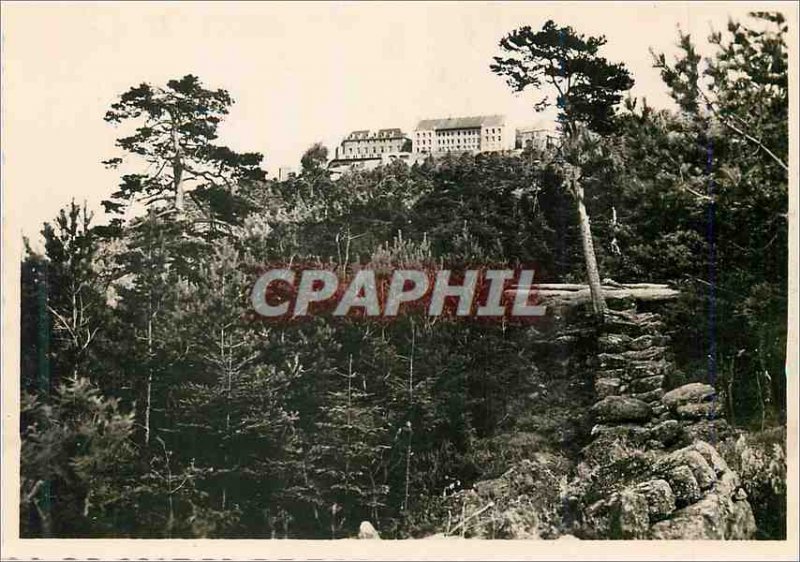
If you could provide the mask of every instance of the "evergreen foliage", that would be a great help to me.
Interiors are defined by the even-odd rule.
[[[225,90],[207,90],[193,75],[158,86],[143,84],[124,93],[105,116],[111,123],[137,121],[138,129],[117,141],[120,148],[151,165],[145,173],[123,174],[121,187],[106,202],[111,224],[95,227],[88,212],[73,203],[43,228],[44,253],[30,249],[22,268],[22,455],[21,526],[23,536],[333,538],[354,536],[362,519],[370,520],[386,538],[414,536],[432,530],[446,493],[502,471],[500,459],[551,446],[572,455],[572,403],[545,394],[565,366],[564,357],[539,354],[537,327],[498,324],[475,324],[409,315],[390,323],[315,316],[296,322],[268,323],[248,315],[248,295],[259,267],[277,263],[312,263],[344,269],[355,264],[384,268],[430,264],[533,265],[541,282],[586,282],[579,221],[571,193],[563,190],[567,165],[579,168],[600,271],[620,282],[670,282],[681,287],[682,298],[667,314],[684,379],[713,381],[724,394],[730,421],[754,429],[785,421],[785,355],[787,296],[787,64],[784,21],[775,14],[757,14],[755,23],[731,23],[728,33],[711,36],[718,53],[703,63],[688,35],[679,37],[683,53],[676,63],[654,58],[679,109],[658,111],[637,100],[615,109],[632,80],[625,69],[598,57],[604,38],[586,38],[550,22],[539,33],[523,27],[502,40],[503,47],[530,62],[498,58],[492,68],[519,88],[575,78],[558,100],[564,122],[588,122],[590,131],[569,137],[574,146],[509,154],[451,155],[410,167],[401,162],[332,179],[324,169],[325,149],[317,144],[303,156],[303,173],[284,181],[264,180],[259,154],[239,154],[215,144],[217,127],[233,102]],[[540,60],[560,56],[564,65],[548,66]]]

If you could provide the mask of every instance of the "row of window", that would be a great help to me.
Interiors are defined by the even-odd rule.
[[[462,139],[440,139],[438,144],[461,144]],[[463,139],[463,143],[468,143],[477,144],[479,139],[476,138],[474,139]]]
[[[465,138],[458,138],[458,136],[453,137],[449,135],[444,135],[436,139],[440,142],[459,141],[463,140],[466,141],[473,140],[477,141],[479,139],[479,135],[470,135]],[[494,135],[487,134],[484,135],[484,141],[500,141],[502,138],[502,134]],[[418,139],[417,141],[420,145],[431,144],[431,139]]]
[[[384,139],[380,139],[373,137],[368,138],[358,139],[350,138],[346,138],[343,142],[347,142],[361,144],[373,142],[377,142],[383,144],[389,141],[393,141],[396,143],[402,142],[405,139],[400,139],[396,137],[391,137]]]
[[[387,147],[371,147],[361,148],[361,147],[354,149],[352,147],[348,148],[346,153],[350,155],[357,154],[355,155],[398,152],[400,148]]]
[[[480,131],[476,129],[477,130],[461,130],[451,131],[437,132],[437,136],[444,136],[448,137],[461,136],[479,136]]]
[[[463,146],[455,146],[453,147],[441,147],[437,152],[461,152],[474,151],[479,150],[475,147]],[[433,151],[427,149],[419,149],[418,152],[425,153],[429,153]]]
[[[369,154],[399,152],[401,149],[400,145],[394,146],[385,146],[351,147],[347,147],[346,154]],[[473,145],[477,146],[480,140],[476,137],[463,139],[453,138],[446,138],[438,139],[437,145],[451,145],[456,144],[461,145],[462,141],[465,145]],[[484,140],[487,142],[498,142],[502,140],[502,136],[487,135]],[[424,147],[429,148],[433,144],[431,140],[421,140],[416,143],[420,147]]]
[[[463,136],[476,135],[480,133],[480,129],[476,128],[471,128],[467,129],[463,129],[447,130],[443,131],[437,130],[435,132],[437,136]],[[486,128],[484,133],[491,134],[502,134],[502,127],[498,127],[496,128]],[[417,137],[431,137],[434,131],[416,131]]]
[[[480,148],[481,138],[477,131],[448,131],[437,135],[435,144],[438,150],[444,151],[455,150],[476,150]],[[383,145],[369,145],[365,146],[360,142],[355,142],[356,146],[344,146],[346,155],[353,157],[399,152],[402,148],[401,143],[393,143],[389,146]],[[434,149],[434,139],[430,137],[430,133],[422,131],[417,134],[427,135],[427,138],[418,138],[414,148],[419,152],[428,152]],[[491,131],[498,131],[502,129],[486,129],[486,133],[483,138],[484,143],[496,143],[502,140],[502,134],[490,134]]]
[[[376,134],[364,133],[351,133],[347,138],[347,140],[377,140],[390,139],[399,137],[404,135],[402,133],[384,132]]]

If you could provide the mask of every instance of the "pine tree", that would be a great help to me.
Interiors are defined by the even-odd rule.
[[[116,513],[126,507],[126,490],[121,485],[133,456],[132,441],[133,413],[121,413],[117,399],[103,397],[95,386],[83,377],[70,377],[57,386],[51,400],[44,400],[34,395],[25,394],[22,401],[21,502],[22,532],[23,536],[92,536],[104,531],[103,526],[113,523]],[[42,490],[51,488],[50,494],[42,495]]]
[[[238,195],[240,184],[264,180],[265,173],[259,166],[263,156],[257,153],[238,153],[225,146],[216,144],[217,128],[234,101],[226,90],[207,90],[196,76],[187,75],[182,78],[168,81],[164,87],[143,83],[122,94],[106,113],[105,120],[115,125],[131,121],[138,125],[133,134],[119,138],[116,145],[126,153],[143,160],[147,167],[146,173],[128,173],[123,175],[119,190],[103,203],[108,213],[122,213],[134,203],[157,209],[159,215],[189,221],[193,228],[199,228],[204,232],[230,232],[232,226],[238,225],[250,209],[246,199]],[[108,167],[119,168],[124,158],[114,157],[104,162]]]
[[[612,64],[599,55],[599,49],[607,42],[604,36],[586,38],[568,26],[560,28],[550,19],[539,32],[534,32],[528,25],[516,30],[500,40],[500,46],[509,56],[505,58],[496,56],[490,70],[501,76],[505,76],[510,87],[518,92],[547,85],[557,93],[556,104],[564,138],[561,165],[566,187],[575,200],[588,282],[591,291],[593,308],[596,315],[601,318],[606,310],[589,217],[586,209],[580,152],[587,143],[588,131],[606,134],[614,131],[615,125],[615,110],[622,97],[622,93],[633,86],[633,81],[623,64]],[[546,97],[534,106],[538,112],[552,105]]]

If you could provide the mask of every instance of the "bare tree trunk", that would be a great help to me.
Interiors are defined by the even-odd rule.
[[[174,115],[170,112],[171,130],[171,134],[174,154],[172,166],[173,168],[173,188],[175,192],[174,201],[175,209],[179,212],[183,211],[184,207],[184,196],[182,179],[183,171],[183,153],[177,128],[177,122]]]
[[[173,530],[175,525],[174,502],[172,492],[168,496],[168,511],[167,530],[168,538],[172,538]]]
[[[612,240],[610,245],[612,251],[618,256],[622,254],[617,238],[618,224],[616,208],[612,206]]]
[[[153,324],[154,320],[153,301],[153,290],[151,285],[148,291],[147,328],[147,360],[148,374],[146,392],[145,419],[145,444],[149,444],[151,432],[152,385],[153,381]],[[148,255],[149,265],[152,266],[152,225],[151,223],[150,233],[151,237],[148,241]]]
[[[232,364],[229,354],[226,359],[225,328],[224,324],[220,333],[220,349],[222,356],[222,362],[224,366],[226,375],[225,402],[226,406],[225,436],[224,463],[226,467],[229,465],[228,447],[230,447],[231,433],[231,404],[232,382]],[[226,509],[227,495],[227,485],[223,484],[222,490],[221,507],[223,511]],[[223,277],[222,297],[224,302],[225,296],[225,285]]]
[[[587,274],[592,300],[593,312],[598,318],[602,318],[606,311],[607,307],[603,296],[600,278],[591,230],[590,220],[584,202],[584,191],[581,182],[577,179],[573,177],[573,192],[575,196],[579,215],[579,221],[583,251]]]
[[[181,148],[178,140],[177,131],[173,130],[173,142],[175,151],[175,155],[173,163],[173,178],[175,193],[175,207],[180,213],[184,208],[184,197],[182,179],[183,168]]]
[[[146,392],[146,396],[145,419],[144,423],[145,429],[145,443],[148,444],[150,439],[150,421],[152,401],[152,393],[153,371],[152,363],[153,347],[153,333],[152,326],[153,322],[152,315],[151,313],[148,318],[147,336],[148,354],[148,374]]]

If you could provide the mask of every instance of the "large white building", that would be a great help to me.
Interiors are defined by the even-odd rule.
[[[346,136],[336,150],[335,157],[328,165],[328,170],[335,174],[340,174],[348,170],[369,170],[399,159],[408,162],[411,156],[411,139],[398,128],[388,128],[373,132],[369,130],[356,130]]]
[[[354,131],[344,138],[340,145],[336,150],[336,160],[380,159],[382,155],[410,151],[410,139],[398,128],[390,128],[388,129],[381,129],[376,132],[368,130],[360,130]]]
[[[521,149],[532,148],[540,150],[551,147],[557,143],[558,137],[557,133],[552,130],[534,126],[532,127],[520,128],[516,130],[516,140],[515,144],[516,148]]]
[[[468,152],[472,153],[510,151],[515,148],[516,132],[507,122],[503,115],[487,115],[481,116],[434,119],[426,119],[419,122],[411,140],[399,128],[381,129],[375,132],[368,130],[356,130],[347,135],[336,149],[335,156],[327,166],[334,175],[357,169],[368,170],[400,160],[408,164],[419,163],[431,156],[438,157],[448,153]]]
[[[434,119],[421,120],[414,131],[413,153],[440,154],[450,152],[487,152],[509,150],[514,149],[515,137],[514,132],[508,127],[504,115],[488,115],[483,116]]]

